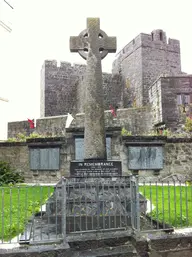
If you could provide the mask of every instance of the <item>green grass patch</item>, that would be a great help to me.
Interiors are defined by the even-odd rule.
[[[53,187],[45,186],[20,186],[16,187],[0,187],[0,214],[1,212],[0,219],[0,240],[9,240],[20,233],[24,231],[25,226],[29,218],[35,213],[39,212],[41,205],[45,203],[54,190]]]
[[[146,185],[141,187],[140,185],[139,190],[148,200],[152,202],[152,203],[155,208],[149,214],[153,219],[162,222],[166,223],[175,227],[184,227],[192,225],[192,186],[160,186]]]

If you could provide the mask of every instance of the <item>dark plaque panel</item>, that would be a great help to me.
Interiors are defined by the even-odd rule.
[[[131,170],[159,170],[163,169],[163,147],[161,146],[145,146],[147,147],[140,146],[135,146],[131,147],[132,146],[128,147],[128,156],[129,162],[128,168]]]
[[[70,164],[70,176],[73,177],[112,177],[121,176],[122,174],[121,161],[101,161],[98,160],[94,161],[83,161],[85,162],[72,161]]]

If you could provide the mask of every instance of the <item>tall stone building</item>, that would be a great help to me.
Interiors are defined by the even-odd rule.
[[[130,87],[132,92],[136,99],[137,106],[143,106],[149,102],[149,88],[159,76],[169,75],[172,76],[181,75],[180,48],[180,44],[179,40],[169,39],[167,43],[166,33],[161,30],[155,30],[150,34],[145,34],[141,33],[134,39],[125,46],[120,52],[117,59],[113,62],[113,74],[121,74],[125,81],[128,88]]]
[[[70,63],[65,62],[61,62],[59,65],[55,60],[50,61],[46,60],[43,65],[41,72],[41,104],[40,108],[41,112],[41,117],[53,116],[64,115],[69,112],[74,114],[79,112],[83,112],[84,94],[84,85],[83,81],[86,68],[86,65],[79,65],[75,64],[73,67]],[[122,99],[123,85],[122,85],[120,76],[118,74],[114,75],[113,74],[103,73],[103,85],[104,89],[105,109],[109,109],[109,104],[123,106]]]

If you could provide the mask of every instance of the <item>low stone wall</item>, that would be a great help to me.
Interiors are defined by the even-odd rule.
[[[147,144],[147,140],[149,140],[153,143],[158,140],[162,139],[164,141],[163,150],[164,157],[163,164],[163,168],[160,172],[158,176],[154,176],[153,171],[145,170],[139,171],[139,176],[147,181],[162,179],[165,181],[173,181],[172,179],[176,180],[180,180],[183,182],[186,180],[192,180],[192,138],[177,138],[155,137],[147,137],[131,136],[127,136],[129,137],[124,137],[121,145],[121,149],[120,153],[122,162],[123,170],[125,174],[129,174],[132,172],[128,168],[128,157],[127,148],[130,141],[137,143],[144,140]]]
[[[29,123],[26,119],[25,121],[21,121],[11,122],[8,123],[8,138],[12,138],[16,137],[19,133],[28,135],[33,131],[30,128]]]
[[[170,174],[180,174],[184,175],[188,179],[192,178],[192,139],[187,139],[189,138],[183,139],[179,139],[175,138],[171,139],[167,138],[167,142],[165,145],[164,154],[165,152],[164,161],[164,168],[162,172],[161,172],[164,177],[169,175]]]
[[[131,241],[135,248],[136,248],[138,256],[153,257],[187,257],[191,256],[192,250],[191,242],[192,236],[191,232],[183,233],[177,233],[177,232],[173,234],[158,233],[148,234],[144,236],[140,237],[133,237]]]
[[[105,111],[105,124],[106,128],[109,127],[124,127],[133,134],[148,134],[152,129],[152,113],[150,112],[150,108],[137,108],[117,109],[117,118],[114,118],[110,111]],[[35,132],[41,135],[50,136],[66,136],[65,123],[66,125],[67,115],[61,115],[63,116],[46,117],[36,120],[36,125]],[[29,130],[29,123],[26,121],[12,122],[8,123],[8,138],[15,137],[18,133],[22,133],[27,132],[26,125]],[[80,113],[75,116],[73,121],[70,127],[75,128],[84,128],[84,113]]]
[[[70,161],[75,160],[75,137],[78,133],[69,132],[65,137],[63,137],[31,139],[26,142],[0,142],[0,160],[9,162],[15,170],[23,173],[27,182],[46,182],[44,183],[56,182],[63,176],[67,177],[69,174]],[[192,139],[186,138],[177,139],[179,138],[165,138],[164,151],[164,165],[163,170],[160,171],[159,177],[153,175],[153,171],[140,171],[139,175],[143,177],[147,180],[160,179],[170,177],[175,174],[180,179],[192,180]],[[47,170],[35,172],[31,171],[29,161],[30,160],[29,151],[31,144],[37,144],[38,147],[43,145],[49,147],[55,143],[60,144],[60,169],[57,171],[47,171]],[[126,141],[128,138],[134,141],[142,140],[147,138],[141,137],[128,137],[121,139],[120,132],[112,132],[108,132],[112,136],[111,145],[111,155],[113,160],[122,160],[122,175],[128,175],[132,173],[128,168],[128,153]],[[152,141],[156,140],[155,137],[148,137]],[[83,131],[79,133],[83,135]]]
[[[7,143],[1,142],[0,145],[0,161],[4,161],[8,162],[15,171],[20,172],[25,174],[25,177],[28,181],[28,175],[30,180],[32,177],[29,171],[29,153],[28,148],[26,143],[18,142],[11,143],[5,142]]]
[[[39,139],[40,142],[37,147],[44,146],[51,147],[52,143],[61,143],[60,148],[60,169],[55,171],[43,170],[38,171],[34,171],[30,170],[30,155],[29,151],[31,144],[30,140],[24,143],[18,142],[11,142],[13,143],[5,142],[0,142],[0,161],[4,161],[8,162],[15,171],[23,174],[25,178],[25,182],[32,183],[56,183],[63,176],[67,176],[69,172],[69,168],[70,162],[74,157],[74,150],[73,143],[69,140],[62,138],[54,138],[54,142],[53,142],[52,138],[47,139]]]

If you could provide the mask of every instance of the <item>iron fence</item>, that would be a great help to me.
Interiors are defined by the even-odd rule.
[[[68,236],[100,231],[124,231],[128,234],[133,232],[137,233],[153,231],[166,230],[171,231],[176,228],[192,227],[192,186],[190,183],[150,182],[140,181],[138,177],[130,176],[126,177],[99,179],[63,179],[55,186],[43,186],[38,185],[30,186],[22,185],[18,186],[0,187],[0,208],[1,212],[0,221],[0,244],[13,243],[28,243],[33,244],[51,242],[66,242]]]
[[[140,227],[141,231],[161,230],[168,231],[173,231],[174,229],[181,228],[192,227],[192,184],[187,182],[183,183],[181,181],[163,182],[155,181],[157,182],[147,182],[143,181],[139,183],[140,207]]]
[[[66,208],[66,233],[79,233],[93,231],[128,229],[126,228],[131,226],[135,217],[131,213],[136,213],[132,209],[137,207],[131,203],[136,200],[136,186],[134,180],[129,177],[122,177],[120,178],[113,178],[113,180],[109,178],[104,180],[102,179],[87,180],[82,179],[78,182],[68,180],[66,184],[67,199]]]

